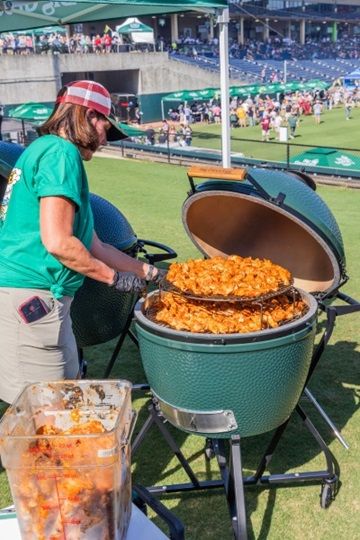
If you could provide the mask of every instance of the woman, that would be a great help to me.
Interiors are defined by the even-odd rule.
[[[143,290],[147,281],[157,282],[161,277],[161,272],[152,266],[132,258],[99,240],[93,228],[93,218],[89,201],[89,189],[83,162],[91,159],[95,151],[109,140],[116,140],[125,137],[110,114],[111,106],[110,93],[101,85],[92,81],[77,81],[68,85],[59,92],[53,113],[40,129],[42,135],[22,153],[10,175],[0,210],[0,346],[0,398],[10,404],[26,383],[43,380],[72,379],[77,377],[79,368],[75,339],[71,328],[70,309],[72,298],[86,276],[107,284],[115,289],[126,292]]]

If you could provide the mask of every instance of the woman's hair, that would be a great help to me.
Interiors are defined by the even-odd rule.
[[[77,146],[95,152],[99,146],[99,136],[95,128],[91,123],[89,118],[86,113],[88,109],[85,106],[68,103],[56,103],[54,110],[49,118],[38,128],[38,132],[42,135],[50,134],[62,136]],[[58,94],[57,98],[61,97],[66,91],[65,86]]]

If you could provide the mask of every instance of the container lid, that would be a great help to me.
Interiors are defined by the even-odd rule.
[[[111,431],[122,418],[127,423],[131,412],[131,383],[126,380],[67,380],[66,381],[40,382],[27,385],[18,396],[13,404],[6,412],[0,422],[0,437],[26,439],[31,438],[35,439],[44,436],[36,430],[47,423],[61,430],[66,430],[79,424],[92,420],[100,420],[107,432]],[[52,435],[48,433],[47,437],[59,437],[56,432]],[[77,437],[94,435],[85,433],[77,435]]]
[[[325,296],[335,290],[346,280],[344,247],[340,231],[335,218],[327,206],[314,190],[293,175],[278,171],[257,168],[249,171],[245,182],[207,181],[197,185],[183,206],[183,224],[190,238],[200,251],[207,257],[235,255],[266,258],[290,270],[294,277],[294,285],[310,293],[320,293]]]

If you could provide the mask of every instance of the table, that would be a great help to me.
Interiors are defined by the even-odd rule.
[[[157,527],[132,503],[132,513],[130,523],[126,540],[168,540],[168,537],[163,534],[161,530]],[[2,509],[0,512],[0,538],[8,540],[21,540],[16,514],[8,511],[8,509]]]

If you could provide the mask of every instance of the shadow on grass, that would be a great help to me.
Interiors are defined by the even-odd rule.
[[[312,392],[341,431],[360,406],[357,400],[356,389],[360,384],[360,374],[358,368],[360,361],[360,353],[356,350],[357,342],[340,341],[328,346],[309,384]],[[184,522],[187,538],[194,540],[231,540],[232,536],[230,519],[223,489],[219,489],[163,495],[161,500]],[[137,453],[133,456],[134,480],[146,486],[190,482],[187,476],[157,427],[153,426],[145,438]],[[297,469],[307,471],[320,468],[317,461],[315,466],[309,462],[318,457],[321,452],[315,440],[303,426],[297,414],[293,415],[268,468],[269,474],[279,474]],[[205,437],[191,436],[166,424],[169,430],[200,480],[219,479],[220,477],[215,460],[207,461],[204,454]],[[245,494],[249,539],[264,540],[269,537],[278,490],[272,485],[268,495],[265,509],[261,518],[261,528],[256,538],[251,525],[251,516],[258,508],[258,498],[264,488],[247,489]],[[138,350],[128,337],[114,367],[112,378],[124,378],[134,382],[146,382]],[[257,437],[247,438],[242,442],[242,452],[244,476],[253,474],[273,433],[266,433]],[[117,340],[85,350],[85,357],[89,360],[88,378],[101,377],[104,366]],[[301,403],[328,445],[333,442],[334,436],[308,402]],[[148,395],[139,393],[133,399],[139,414],[135,430],[140,430],[148,415]],[[305,485],[298,489],[307,489]],[[155,519],[159,526],[161,521]]]
[[[360,353],[356,350],[357,342],[340,341],[328,346],[309,384],[312,392],[341,431],[348,421],[359,408],[355,388],[360,385],[360,374],[358,368],[360,361]],[[220,489],[175,494],[162,497],[163,502],[169,501],[171,509],[185,524],[187,536],[192,539],[227,540],[232,538],[231,526],[224,491]],[[189,479],[156,426],[153,426],[133,458],[134,480],[146,486],[187,482]],[[297,414],[294,414],[278,446],[268,469],[271,474],[279,474],[296,469],[309,470],[307,464],[320,454],[319,446],[303,425]],[[207,461],[204,454],[205,438],[201,437],[191,436],[167,424],[169,430],[200,480],[216,479],[220,478],[215,460]],[[112,378],[125,378],[135,382],[147,382],[143,372],[139,352],[133,343],[127,337],[114,368]],[[249,475],[256,469],[272,434],[268,433],[255,437],[244,439],[242,443],[242,452],[244,475]],[[89,362],[89,377],[100,377],[106,360],[113,350],[116,341],[90,348],[85,352]],[[277,496],[277,489],[273,486],[269,491],[260,531],[257,536],[257,540],[264,540],[268,537]],[[245,497],[249,535],[249,539],[256,539],[251,527],[251,516],[257,509],[259,495],[264,488],[246,489]],[[306,410],[328,445],[334,440],[334,436],[313,408],[309,402],[300,403]],[[138,432],[148,416],[148,394],[143,395],[139,392],[133,399],[139,414],[136,426]],[[319,332],[324,330],[324,321],[320,321]]]
[[[339,342],[328,346],[309,384],[316,398],[340,430],[344,427],[360,406],[358,402],[355,387],[360,384],[360,375],[357,367],[360,362],[360,353],[356,350],[357,342]],[[295,411],[281,439],[268,468],[269,474],[281,474],[295,469],[306,472],[324,470],[326,466],[308,464],[320,455],[321,451],[316,441],[303,424]],[[188,478],[178,462],[172,463],[174,455],[157,428],[153,427],[133,461],[137,480],[145,485],[166,484],[174,483],[171,476],[176,474],[175,483],[189,482]],[[220,489],[204,491],[210,496],[209,503],[212,509],[210,518],[203,492],[196,491],[165,496],[178,499],[174,513],[188,525],[203,519],[215,519],[223,523],[221,535],[222,540],[231,537],[231,527],[227,536],[225,523],[228,519],[224,492]],[[191,436],[170,426],[168,427],[180,447],[189,448],[193,439],[198,439],[197,447],[186,456],[190,464],[195,463],[195,471],[199,480],[220,478],[216,466],[210,466],[205,459],[199,463],[205,444],[205,438]],[[242,443],[243,471],[246,476],[256,469],[273,433],[267,433],[259,436],[245,439]],[[334,441],[334,435],[310,403],[302,399],[301,404],[321,434],[327,446]],[[276,497],[276,489],[274,485],[269,492],[258,540],[265,540],[269,534]],[[257,498],[263,488],[256,488],[246,491],[246,502],[249,533],[249,539],[255,539],[251,526],[251,515],[257,508]],[[194,531],[191,524],[191,539],[219,538],[215,525],[213,536]],[[217,500],[222,497],[222,503],[214,508],[213,497]],[[211,529],[212,525],[206,521],[206,527]],[[143,420],[143,410],[138,421]],[[189,509],[189,499],[192,505]],[[319,481],[319,495],[321,489]]]
[[[203,132],[193,132],[193,139],[206,140],[221,140],[221,136],[222,135],[218,134]]]

